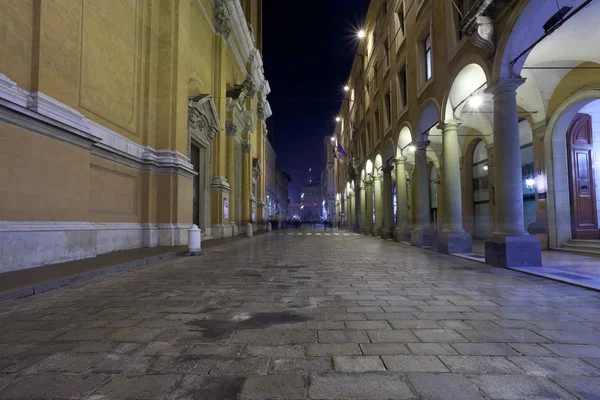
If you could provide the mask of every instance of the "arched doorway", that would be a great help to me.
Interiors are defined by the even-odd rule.
[[[600,232],[598,224],[598,209],[597,200],[598,196],[596,182],[594,163],[594,153],[600,154],[600,144],[594,140],[594,135],[600,136],[600,128],[593,129],[593,120],[600,122],[600,101],[594,101],[584,107],[575,115],[567,132],[567,153],[569,186],[571,210],[571,231],[573,239],[600,239]]]

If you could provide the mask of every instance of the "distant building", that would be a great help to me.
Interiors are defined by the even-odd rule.
[[[278,167],[276,161],[276,154],[269,139],[267,139],[265,149],[265,188],[266,195],[265,204],[265,220],[275,220],[282,221],[286,219],[289,201],[288,188],[288,184],[291,180],[290,176]]]
[[[335,139],[332,140],[331,136],[325,137],[323,142],[324,146],[323,161],[324,168],[321,174],[321,213],[324,220],[330,221],[334,221],[335,217],[335,186],[334,177],[335,168],[334,159]]]
[[[321,184],[320,182],[316,182],[310,179],[309,182],[302,186],[300,203],[301,207],[299,217],[303,220],[321,220],[322,214],[322,207]]]

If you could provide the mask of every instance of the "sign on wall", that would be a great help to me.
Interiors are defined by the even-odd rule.
[[[229,219],[229,203],[228,198],[224,198],[223,201],[223,219]]]

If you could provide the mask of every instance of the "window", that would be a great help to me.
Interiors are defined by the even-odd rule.
[[[428,34],[427,35],[423,42],[424,46],[425,66],[425,80],[428,81],[432,76],[432,71],[431,48],[431,36],[432,35]]]
[[[404,108],[407,104],[407,80],[406,67],[403,67],[399,73],[398,74],[398,83],[399,103],[399,107],[400,109]]]
[[[391,94],[389,89],[388,89],[384,96],[385,116],[386,127],[388,127],[391,125],[392,119],[391,97]]]
[[[403,38],[405,35],[405,25],[404,10],[404,6],[403,1],[402,1],[398,9],[397,14],[400,30]]]
[[[372,140],[373,138],[372,146],[374,147],[375,145],[378,141],[380,133],[379,132],[379,119],[380,115],[378,109],[376,112],[375,110],[374,117],[375,121],[374,122],[374,130]]]

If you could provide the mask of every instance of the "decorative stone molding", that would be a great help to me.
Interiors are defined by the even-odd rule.
[[[442,183],[442,170],[437,168],[436,169],[436,179],[435,183],[441,185]]]
[[[90,132],[90,127],[85,116],[74,109],[40,92],[31,92],[27,105],[27,108],[38,113],[63,123],[67,125],[85,132]]]
[[[495,21],[497,16],[502,10],[506,4],[513,0],[475,0],[472,7],[466,12],[459,25],[459,29],[467,35],[475,45],[483,49],[487,57],[490,58],[495,54],[495,47],[494,43],[495,39]]]
[[[264,121],[266,118],[266,112],[265,107],[263,101],[259,101],[257,107],[257,116],[259,120]]]
[[[22,107],[26,107],[30,100],[29,92],[19,87],[15,82],[11,80],[4,74],[0,73],[0,98],[7,100]]]
[[[490,58],[494,55],[495,51],[494,38],[494,22],[491,18],[479,16],[476,20],[477,27],[475,32],[470,36],[473,43],[484,50],[486,56]]]
[[[213,176],[211,180],[211,188],[213,191],[226,192],[231,192],[231,187],[228,182],[226,178],[221,176]]]
[[[215,0],[214,5],[215,25],[215,29],[218,34],[224,37],[225,40],[227,40],[231,33],[230,21],[231,19],[229,13],[225,4],[224,0]]]
[[[251,150],[251,144],[249,140],[247,140],[243,139],[241,145],[243,155],[244,154],[250,154]]]
[[[255,97],[257,92],[257,88],[253,75],[249,73],[246,77],[246,78],[243,84],[242,84],[244,92],[245,92],[247,97],[251,99]]]
[[[244,113],[243,117],[243,121],[244,131],[249,134],[253,133],[255,130],[255,119],[254,119],[252,110],[246,110]]]
[[[228,119],[226,122],[226,136],[228,137],[232,137],[236,135],[237,131],[237,127],[234,121]]]
[[[215,136],[220,130],[220,121],[212,95],[201,95],[189,101],[188,106],[188,128],[190,136],[204,144],[210,145]]]

